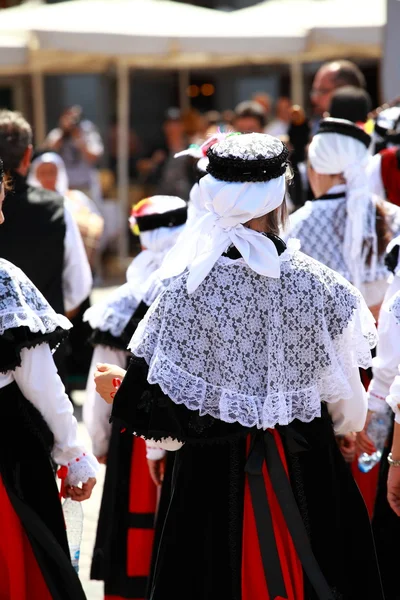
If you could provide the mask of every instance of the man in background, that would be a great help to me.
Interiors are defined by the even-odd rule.
[[[317,128],[319,120],[323,117],[324,113],[329,111],[333,93],[339,88],[346,86],[351,86],[362,89],[366,89],[366,81],[363,74],[357,65],[350,61],[346,60],[336,60],[322,65],[315,75],[312,88],[310,94],[316,120],[314,124],[313,134]]]
[[[92,276],[81,236],[78,227],[69,211],[64,207],[64,198],[57,193],[38,187],[30,187],[26,182],[32,155],[32,131],[30,126],[20,113],[0,109],[0,155],[3,161],[5,172],[11,177],[12,191],[8,193],[3,209],[5,218],[0,237],[0,255],[22,269],[42,293],[56,312],[72,316],[79,306],[90,295],[92,284]],[[61,376],[65,375],[63,371],[63,361],[57,361],[57,350],[56,361]]]
[[[66,109],[61,115],[58,128],[52,130],[48,135],[44,143],[44,148],[57,152],[63,159],[66,167],[70,189],[78,189],[96,201],[100,198],[98,177],[96,166],[104,151],[103,143],[99,131],[92,122],[82,119],[82,109],[78,106],[73,106]]]
[[[254,101],[243,101],[235,109],[235,113],[232,125],[235,131],[245,134],[254,132],[259,133],[263,133],[265,128],[266,123],[265,112],[259,103]]]

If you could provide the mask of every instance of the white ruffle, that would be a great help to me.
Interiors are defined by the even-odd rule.
[[[131,340],[130,349],[136,355],[144,358],[149,366],[148,381],[158,385],[176,403],[229,423],[238,422],[246,427],[270,428],[276,425],[286,425],[295,419],[308,422],[321,415],[321,402],[335,402],[353,397],[349,381],[353,367],[368,368],[371,364],[371,349],[376,345],[377,337],[373,318],[359,293],[341,277],[300,253],[295,253],[291,259],[282,261],[282,280],[261,277],[237,261],[234,270],[222,259],[195,294],[189,296],[185,290],[185,276],[174,282],[150,309]]]
[[[88,309],[84,315],[83,320],[88,323],[93,330],[97,329],[104,332],[108,332],[115,337],[119,337],[123,332],[136,310],[140,302],[133,294],[129,284],[125,283],[116,290],[103,302],[96,304]]]
[[[67,330],[73,326],[66,317],[55,312],[41,293],[24,273],[17,267],[4,259],[0,259],[0,337],[7,329],[22,327],[28,327],[32,333],[50,334],[60,327]]]
[[[99,469],[99,463],[92,454],[85,453],[68,463],[68,474],[66,480],[66,485],[77,486],[81,483],[86,483],[88,479],[96,477],[96,475]]]

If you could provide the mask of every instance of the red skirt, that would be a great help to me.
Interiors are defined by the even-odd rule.
[[[0,475],[0,596],[0,600],[53,600],[51,596],[33,552],[30,542],[12,505]]]
[[[284,581],[287,594],[287,598],[271,598],[268,592],[261,555],[255,517],[248,480],[246,475],[245,488],[243,534],[242,561],[242,600],[304,600],[304,592],[303,571],[301,563],[294,546],[293,541],[289,532],[264,462],[263,469],[263,476],[271,514],[274,533]],[[281,460],[288,474],[287,464],[284,450],[280,436],[276,430],[272,430]],[[248,452],[250,439],[248,445]]]

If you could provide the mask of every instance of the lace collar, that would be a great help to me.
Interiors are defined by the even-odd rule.
[[[278,424],[286,425],[296,418],[306,423],[321,415],[321,401],[332,402],[352,397],[349,379],[355,366],[369,367],[371,360],[370,348],[376,344],[376,333],[373,319],[358,291],[339,275],[299,252],[291,252],[284,261],[282,256],[280,279],[258,275],[241,260],[234,261],[221,257],[199,288],[188,295],[185,274],[171,284],[151,307],[131,340],[130,348],[135,355],[144,358],[149,366],[148,381],[158,385],[176,403],[229,423],[237,422],[246,427],[270,428]]]
[[[72,325],[65,317],[56,313],[51,307],[41,293],[20,269],[5,259],[0,259],[0,335],[4,335],[5,331],[20,327],[27,327],[33,333],[48,334],[54,332],[56,328],[70,329]]]

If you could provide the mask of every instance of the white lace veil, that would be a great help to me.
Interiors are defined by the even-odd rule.
[[[309,147],[308,155],[311,166],[319,174],[342,174],[346,182],[347,214],[343,253],[354,285],[359,288],[364,280],[367,256],[370,256],[370,265],[371,275],[373,279],[377,261],[377,240],[375,226],[368,217],[374,201],[370,192],[366,170],[369,160],[368,148],[359,140],[341,133],[323,132],[315,135]],[[330,119],[329,121],[337,123],[348,123],[354,127],[357,127],[349,122],[338,119]]]

